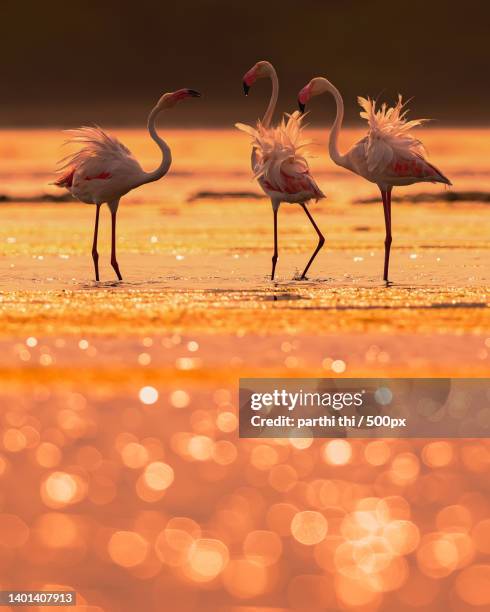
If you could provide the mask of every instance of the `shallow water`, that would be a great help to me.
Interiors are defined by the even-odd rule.
[[[468,334],[474,344],[475,363],[460,366],[482,368],[481,339],[488,329],[489,246],[490,224],[488,204],[473,202],[394,203],[391,287],[386,287],[382,280],[384,225],[381,205],[352,203],[376,194],[376,187],[330,163],[324,146],[318,146],[311,168],[328,197],[311,208],[327,242],[311,268],[307,281],[296,281],[315,246],[316,235],[300,207],[283,204],[279,217],[279,257],[276,282],[269,281],[272,233],[269,201],[248,197],[191,199],[199,191],[260,193],[250,176],[248,138],[237,131],[165,131],[175,159],[170,174],[159,182],[136,190],[123,199],[118,217],[118,258],[125,280],[119,284],[109,263],[108,213],[103,210],[99,242],[102,282],[95,283],[90,250],[95,208],[77,203],[0,203],[0,242],[3,254],[0,275],[2,335],[9,338],[72,333],[131,336],[136,326],[147,333],[176,330],[184,334],[243,333],[258,335],[278,333],[371,333],[388,334],[407,333]],[[11,197],[37,197],[43,193],[61,193],[49,184],[63,135],[57,131],[3,132],[0,171],[1,190]],[[433,159],[454,182],[454,191],[490,192],[490,158],[484,155],[490,131],[425,129],[420,133]],[[158,152],[144,130],[116,131],[147,169],[158,162]],[[443,186],[425,184],[397,190],[405,194],[425,192],[445,194]],[[342,138],[347,143],[359,138],[361,133],[348,129]],[[325,133],[313,132],[313,141],[325,142]],[[400,366],[404,355],[397,355],[394,362]]]
[[[125,281],[118,283],[108,260],[108,214],[103,211],[99,241],[102,282],[95,283],[90,250],[95,208],[72,201],[64,203],[14,202],[16,197],[34,197],[61,191],[49,185],[64,135],[56,131],[3,132],[0,141],[0,189],[14,201],[0,204],[0,243],[2,251],[0,274],[2,336],[10,338],[44,334],[86,333],[103,335],[132,336],[136,325],[148,334],[175,329],[181,333],[245,333],[258,335],[289,332],[299,335],[318,329],[322,333],[375,332],[381,335],[403,333],[469,334],[471,343],[488,331],[489,246],[490,224],[488,204],[477,202],[394,203],[390,288],[382,280],[384,225],[381,205],[353,203],[376,195],[376,187],[338,167],[327,158],[325,132],[317,131],[310,135],[318,144],[310,166],[328,197],[311,208],[327,242],[311,268],[307,281],[296,281],[315,246],[316,235],[299,206],[282,205],[279,217],[279,259],[275,284],[269,280],[272,236],[270,205],[266,199],[221,197],[192,198],[197,192],[261,193],[250,177],[248,138],[237,131],[163,131],[173,149],[174,164],[167,178],[134,191],[122,200],[118,220],[118,257]],[[424,129],[419,132],[433,160],[454,181],[453,191],[490,192],[490,165],[488,151],[490,130]],[[115,134],[132,149],[146,169],[158,164],[158,151],[144,130],[118,130]],[[424,184],[397,190],[404,194],[445,194],[444,186]],[[360,132],[346,129],[341,148],[361,136]],[[481,368],[481,357],[474,361]]]

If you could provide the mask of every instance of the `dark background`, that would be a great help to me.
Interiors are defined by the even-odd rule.
[[[241,91],[241,77],[258,59],[269,59],[277,68],[281,87],[279,110],[294,110],[297,91],[313,76],[324,75],[337,85],[344,97],[349,123],[357,119],[356,95],[367,94],[393,100],[398,92],[415,99],[410,104],[413,116],[434,117],[439,124],[488,124],[490,103],[489,52],[490,2],[473,0],[457,1],[314,0],[252,1],[236,0],[99,2],[91,0],[16,1],[0,0],[1,35],[0,40],[0,125],[16,127],[39,125],[63,126],[91,122],[109,125],[143,125],[148,111],[161,93],[186,86],[203,91],[203,100],[186,102],[164,118],[171,125],[231,126],[237,120],[252,122],[265,108],[271,85],[261,80],[246,100]],[[326,97],[314,102],[315,118],[323,123],[333,115],[333,102]]]

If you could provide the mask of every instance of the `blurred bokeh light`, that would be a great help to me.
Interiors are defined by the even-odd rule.
[[[1,413],[0,495],[0,563],[4,570],[2,587],[42,588],[50,583],[77,590],[80,611],[158,610],[171,599],[173,612],[196,610],[246,612],[338,610],[382,611],[435,610],[461,612],[489,609],[490,551],[490,522],[487,469],[490,455],[490,442],[483,440],[238,439],[237,416],[232,405],[232,387],[213,391],[204,385],[185,385],[183,378],[174,389],[156,383],[133,388],[123,406],[115,405],[103,390],[96,396],[64,386],[37,387],[19,405]]]

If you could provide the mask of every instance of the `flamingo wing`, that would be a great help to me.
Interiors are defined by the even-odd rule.
[[[242,124],[236,124],[236,127],[253,137],[252,144],[254,152],[254,178],[260,178],[267,189],[292,195],[301,192],[311,192],[314,198],[318,199],[325,197],[311,176],[306,158],[303,154],[303,150],[311,143],[303,138],[304,127],[302,123],[303,117],[300,112],[296,111],[290,115],[286,115],[277,127],[266,128],[258,121],[256,128]]]
[[[360,115],[368,121],[369,129],[365,144],[365,155],[367,163],[367,167],[370,172],[383,172],[392,164],[395,159],[402,159],[416,157],[424,158],[425,154],[423,144],[410,133],[411,129],[424,123],[426,119],[407,121],[406,116],[407,111],[403,111],[402,97],[399,95],[397,104],[391,108],[384,104],[377,110],[375,101],[359,97],[358,101],[363,110]]]
[[[118,140],[97,127],[84,127],[68,131],[70,137],[65,143],[81,145],[80,149],[61,160],[59,169],[60,177],[56,183],[61,186],[70,187],[82,181],[105,180],[111,179],[123,181],[136,174],[143,172],[139,163],[133,156],[129,149]]]
[[[264,180],[265,187],[269,190],[292,195],[302,193],[310,193],[312,198],[317,200],[325,197],[323,193],[320,189],[311,175],[307,163],[296,159],[288,159],[281,164],[278,172],[270,173],[269,178]]]
[[[53,183],[55,186],[67,188],[68,189],[72,187],[75,172],[75,168],[70,167],[63,170],[59,171],[59,177]]]
[[[426,160],[423,156],[415,154],[409,155],[397,155],[395,154],[383,173],[385,181],[389,183],[401,179],[413,182],[437,182],[451,185],[450,180],[437,168]]]
[[[407,121],[401,95],[395,106],[389,107],[385,104],[376,110],[376,104],[372,99],[358,98],[359,103],[363,110],[360,115],[368,121],[369,128],[367,136],[358,142],[353,148],[351,157],[360,169],[364,164],[372,180],[379,183],[396,184],[406,184],[423,181],[444,183],[450,185],[450,181],[434,166],[427,161],[423,144],[410,133],[411,129],[424,123],[426,119]]]

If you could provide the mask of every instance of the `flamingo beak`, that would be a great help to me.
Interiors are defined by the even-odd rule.
[[[243,82],[243,88],[245,96],[249,96],[248,95],[250,89],[250,87],[244,80]]]
[[[201,93],[197,91],[192,89],[188,89],[187,92],[189,96],[194,97],[201,97]]]
[[[304,114],[305,110],[306,104],[309,100],[311,96],[311,85],[309,84],[306,86],[299,92],[298,97],[298,106],[301,113],[302,114]]]

